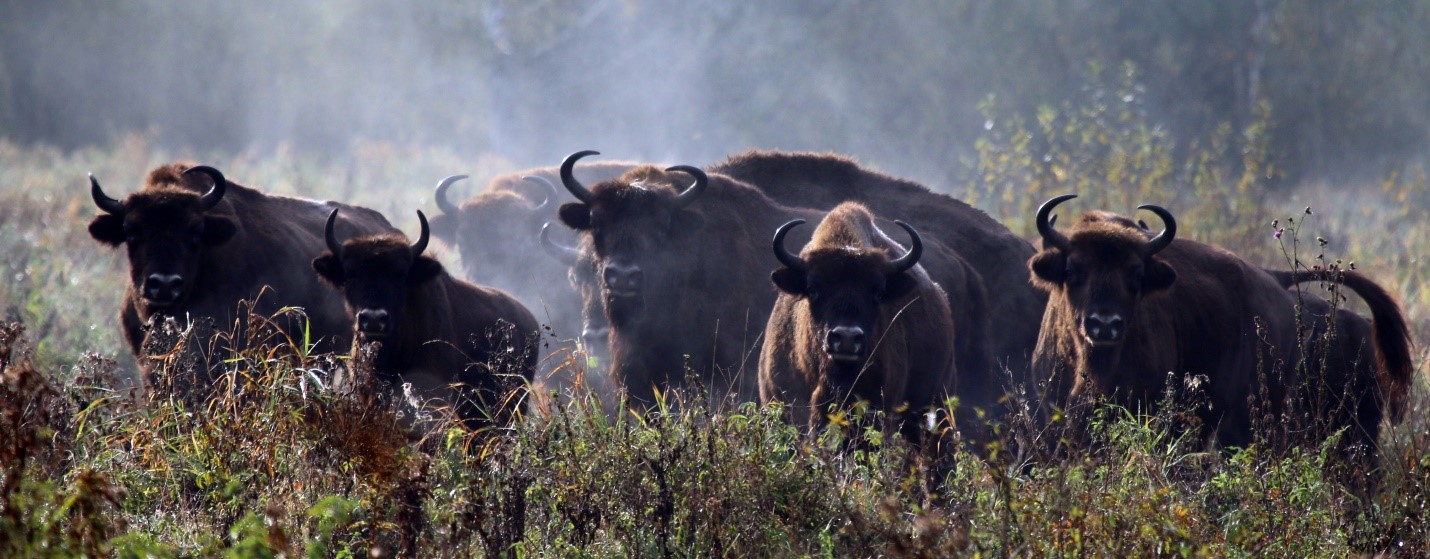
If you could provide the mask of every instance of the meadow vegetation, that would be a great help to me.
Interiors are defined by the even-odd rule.
[[[363,359],[309,354],[283,341],[239,353],[212,387],[195,395],[166,389],[188,372],[175,362],[140,390],[114,320],[127,274],[122,252],[102,249],[84,230],[93,209],[83,173],[94,171],[114,195],[134,189],[149,167],[177,158],[134,135],[107,147],[70,152],[0,142],[0,485],[0,556],[469,557],[901,556],[1341,557],[1377,553],[1406,557],[1430,555],[1430,402],[1423,372],[1430,321],[1430,192],[1424,172],[1410,167],[1387,175],[1380,184],[1282,187],[1264,147],[1268,128],[1222,129],[1191,145],[1175,142],[1144,114],[1130,70],[1121,67],[1077,101],[1027,114],[1010,114],[989,100],[987,129],[963,184],[936,186],[984,209],[1030,238],[1033,209],[1048,197],[1070,191],[1081,195],[1065,212],[1097,208],[1126,212],[1145,202],[1175,211],[1184,236],[1221,245],[1265,266],[1354,265],[1399,295],[1413,324],[1420,368],[1407,419],[1383,432],[1379,483],[1363,498],[1334,475],[1333,444],[1213,451],[1189,432],[1186,395],[1173,394],[1155,417],[1109,407],[1053,413],[1087,422],[1090,441],[1056,449],[1033,442],[1073,438],[1068,421],[1036,422],[1036,402],[1007,402],[1014,412],[992,448],[918,449],[881,432],[856,409],[836,415],[830,429],[808,439],[782,420],[780,408],[709,401],[700,393],[669,393],[655,411],[607,415],[589,394],[546,398],[513,428],[470,433],[450,424],[414,438],[397,425],[410,410],[379,396]],[[278,192],[345,200],[379,209],[408,231],[413,208],[429,204],[431,182],[455,171],[485,177],[513,166],[503,160],[385,144],[363,144],[348,159],[310,160],[287,153],[182,155],[220,167],[238,182]],[[455,270],[455,252],[441,256]]]

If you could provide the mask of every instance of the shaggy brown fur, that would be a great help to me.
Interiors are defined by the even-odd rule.
[[[204,175],[182,173],[194,164],[176,161],[153,169],[142,188],[122,199],[120,215],[101,213],[88,225],[93,238],[106,245],[127,247],[131,277],[120,313],[121,329],[145,372],[155,365],[142,354],[147,322],[156,315],[210,322],[220,329],[227,329],[239,319],[239,300],[259,299],[252,313],[269,317],[285,307],[303,308],[309,320],[317,351],[330,351],[350,345],[351,327],[340,298],[306,271],[309,261],[324,250],[322,231],[328,213],[336,207],[344,210],[338,231],[348,234],[369,234],[396,231],[378,212],[342,204],[266,194],[230,181],[225,194],[216,206],[203,213],[198,206],[201,195],[213,186]],[[155,306],[141,293],[146,278],[154,273],[183,275],[185,288],[180,298],[166,306]],[[300,324],[285,318],[286,331],[301,339]],[[213,362],[226,356],[222,351]]]
[[[1026,285],[1022,264],[1033,252],[1030,245],[981,212],[947,196],[931,192],[925,187],[863,169],[847,158],[825,154],[770,152],[746,152],[708,168],[711,186],[695,203],[679,212],[635,200],[670,196],[691,184],[688,175],[649,168],[614,181],[612,186],[593,185],[594,194],[642,179],[646,188],[627,195],[607,195],[611,201],[651,210],[602,211],[601,219],[614,223],[637,223],[635,230],[645,229],[649,238],[660,237],[661,250],[676,253],[683,259],[698,253],[706,258],[693,269],[709,272],[691,279],[692,286],[706,286],[728,296],[719,297],[719,304],[730,307],[721,312],[702,309],[704,320],[721,314],[722,336],[737,350],[718,350],[729,357],[719,361],[749,368],[765,314],[757,308],[772,294],[763,274],[774,262],[763,241],[773,229],[788,219],[822,217],[822,213],[798,208],[830,208],[847,199],[861,200],[877,214],[905,216],[920,226],[930,250],[964,257],[976,274],[947,264],[955,259],[939,259],[927,272],[948,291],[970,294],[973,299],[955,304],[958,309],[987,308],[982,314],[994,325],[958,339],[958,354],[969,355],[989,348],[1016,371],[1024,371],[1037,334],[1036,319],[1047,297]],[[606,255],[597,254],[593,235],[584,234],[582,262],[590,263],[571,270],[590,297],[584,298],[587,314],[606,313],[599,276]],[[999,395],[1006,378],[995,366],[964,367],[964,383],[995,387]],[[705,299],[687,296],[697,288],[672,295],[662,314],[681,309],[678,305],[705,305]],[[708,243],[695,250],[676,251],[697,229]],[[647,362],[641,369],[680,370],[684,367],[677,357],[660,363]],[[690,354],[698,370],[713,351],[709,343]],[[996,406],[997,395],[962,400],[988,409]],[[1002,282],[996,294],[984,292],[988,274]],[[705,199],[724,198],[717,210],[707,210]],[[708,235],[712,222],[729,231]],[[651,358],[630,354],[623,360],[628,363]],[[729,279],[738,278],[739,289],[731,290]],[[681,231],[672,235],[671,223],[681,224]],[[589,218],[581,214],[581,227],[589,227]],[[716,329],[713,324],[700,327],[705,333]],[[808,233],[796,232],[791,242]],[[731,298],[730,293],[753,293]],[[578,213],[595,215],[582,208]],[[720,187],[728,183],[740,188]]]
[[[935,192],[923,185],[866,168],[850,157],[829,153],[748,150],[707,168],[709,172],[723,174],[753,185],[781,204],[827,210],[844,201],[861,202],[877,215],[892,216],[916,225],[926,240],[937,240],[958,255],[981,276],[983,285],[998,287],[989,290],[986,302],[991,323],[988,342],[998,363],[1011,369],[1017,382],[1027,382],[1026,370],[1038,335],[1037,323],[1046,302],[1046,295],[1027,284],[1025,262],[1035,253],[1031,244],[985,213],[945,194]],[[1000,375],[995,380],[1001,385],[1007,377]],[[979,402],[985,407],[993,402]]]
[[[1300,432],[1326,436],[1343,427],[1351,428],[1345,442],[1346,451],[1365,451],[1372,462],[1385,403],[1403,399],[1409,376],[1409,339],[1401,311],[1384,291],[1358,275],[1343,275],[1338,279],[1366,298],[1375,319],[1373,341],[1371,325],[1362,317],[1311,294],[1287,291],[1294,282],[1329,278],[1322,274],[1267,273],[1225,250],[1180,238],[1155,255],[1146,254],[1150,234],[1127,218],[1104,212],[1085,213],[1068,233],[1069,250],[1046,246],[1029,262],[1033,284],[1051,293],[1034,362],[1037,373],[1069,381],[1062,384],[1068,399],[1103,394],[1124,405],[1153,410],[1161,399],[1170,375],[1177,388],[1188,379],[1202,375],[1207,401],[1197,409],[1207,436],[1233,447],[1251,443],[1258,411],[1277,418],[1273,435]],[[1124,339],[1112,345],[1093,346],[1087,326],[1087,315],[1119,309],[1126,321]],[[1310,425],[1299,419],[1308,415],[1315,420]]]
[[[824,406],[861,399],[886,412],[892,421],[917,441],[917,422],[904,422],[905,412],[917,413],[954,394],[957,363],[954,350],[957,334],[976,323],[968,313],[958,313],[963,322],[957,326],[946,294],[927,274],[921,264],[886,278],[884,270],[890,260],[904,253],[902,248],[875,226],[873,215],[859,203],[837,205],[819,224],[800,256],[809,268],[806,273],[782,267],[771,276],[781,291],[768,322],[760,364],[761,402],[781,401],[790,403],[796,423],[816,429],[825,423]],[[835,360],[826,349],[826,338],[834,326],[862,328],[870,346],[859,361]],[[941,257],[931,253],[920,261],[927,264]]]
[[[390,314],[391,326],[380,338],[355,330],[354,354],[363,343],[375,341],[382,343],[373,363],[378,374],[398,386],[407,381],[425,398],[438,398],[454,406],[458,414],[473,428],[491,424],[506,424],[526,402],[525,391],[532,379],[536,362],[537,321],[521,303],[505,292],[459,280],[448,274],[440,263],[426,255],[414,254],[407,238],[400,233],[349,239],[341,244],[341,258],[326,251],[311,262],[319,277],[342,293],[350,317],[365,309],[380,309]]]

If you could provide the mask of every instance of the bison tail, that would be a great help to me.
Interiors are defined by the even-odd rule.
[[[1389,408],[1389,417],[1394,422],[1399,422],[1403,419],[1413,381],[1414,365],[1412,355],[1413,343],[1406,318],[1400,306],[1389,292],[1362,274],[1346,270],[1312,270],[1294,272],[1270,271],[1271,275],[1284,287],[1288,288],[1295,284],[1310,281],[1336,282],[1348,287],[1364,300],[1372,313],[1374,338],[1380,376],[1379,383]]]

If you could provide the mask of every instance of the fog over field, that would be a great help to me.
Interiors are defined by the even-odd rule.
[[[551,165],[576,149],[597,149],[613,158],[705,164],[750,147],[840,151],[895,173],[943,185],[960,178],[986,125],[1077,99],[1083,90],[1108,85],[1124,61],[1134,63],[1150,117],[1183,145],[1202,140],[1221,123],[1240,131],[1256,121],[1258,104],[1265,102],[1283,177],[1375,177],[1426,150],[1430,42],[1421,31],[1430,18],[1426,4],[1405,0],[1348,6],[1327,2],[1219,0],[1087,3],[1055,0],[878,2],[863,0],[769,2],[614,0],[504,0],[422,3],[317,0],[248,2],[127,0],[114,2],[0,0],[0,137],[70,147],[105,144],[124,134],[142,133],[182,154],[286,149],[316,156],[347,158],[360,141],[445,147],[467,157],[498,156],[516,167]]]

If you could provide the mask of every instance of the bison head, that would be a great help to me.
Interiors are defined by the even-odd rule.
[[[1142,295],[1167,289],[1174,283],[1177,274],[1171,266],[1156,255],[1172,243],[1176,232],[1176,222],[1171,213],[1155,204],[1138,206],[1159,216],[1164,221],[1165,230],[1153,236],[1144,228],[1127,218],[1104,212],[1088,212],[1081,217],[1068,237],[1055,230],[1049,216],[1054,206],[1076,195],[1063,195],[1049,200],[1040,207],[1036,216],[1036,224],[1043,241],[1042,250],[1028,261],[1034,285],[1052,295],[1051,304],[1063,304],[1076,325],[1080,340],[1092,348],[1117,348],[1135,325],[1136,307]]]
[[[528,192],[508,189],[490,190],[458,207],[448,200],[448,191],[452,184],[468,177],[457,175],[440,181],[436,189],[435,201],[442,213],[433,218],[430,225],[433,236],[460,252],[466,277],[476,283],[494,285],[520,293],[525,292],[532,277],[549,273],[554,267],[531,259],[524,247],[531,247],[531,237],[546,220],[550,219],[558,192],[557,187],[543,176],[523,176],[524,184],[531,185]]]
[[[785,234],[805,220],[792,220],[776,230],[772,245],[775,255],[784,266],[771,274],[772,281],[780,291],[807,301],[812,326],[823,345],[824,353],[834,362],[857,371],[869,357],[874,343],[882,333],[878,332],[882,304],[901,299],[917,287],[919,280],[909,272],[920,258],[923,248],[920,236],[912,227],[901,221],[894,222],[907,231],[911,239],[910,249],[902,256],[891,260],[883,249],[860,247],[817,247],[806,251],[803,256],[790,253],[784,245]]]
[[[222,201],[228,184],[223,175],[213,167],[197,166],[179,171],[182,167],[171,165],[154,170],[149,177],[149,187],[130,195],[123,202],[107,197],[95,176],[90,175],[91,195],[96,205],[106,213],[92,219],[88,229],[96,241],[113,246],[123,244],[127,247],[132,286],[141,298],[141,310],[146,313],[183,304],[194,290],[202,256],[206,248],[223,244],[235,234],[238,225],[231,217],[208,213]],[[197,174],[207,176],[213,184],[201,195],[193,189]]]
[[[349,311],[353,316],[359,340],[364,342],[381,340],[398,334],[396,328],[402,321],[409,289],[436,278],[444,269],[439,262],[423,254],[430,237],[429,225],[421,210],[417,212],[421,226],[420,238],[410,246],[405,236],[399,234],[370,236],[340,241],[334,231],[338,210],[334,209],[327,220],[325,236],[329,251],[313,260],[312,266],[323,280],[341,291]]]
[[[559,210],[559,217],[568,227],[589,233],[590,245],[596,265],[596,278],[607,314],[614,326],[620,326],[636,321],[643,314],[645,302],[653,292],[656,300],[671,300],[685,284],[684,273],[697,268],[696,256],[685,241],[694,237],[703,227],[704,217],[689,207],[706,188],[709,179],[701,169],[688,166],[668,167],[664,172],[654,167],[638,167],[616,180],[602,182],[589,190],[576,180],[572,171],[578,159],[598,152],[582,151],[571,155],[562,164],[560,172],[564,186],[580,201],[564,204]],[[695,178],[693,184],[681,192],[674,186],[679,179],[669,172],[679,172]]]

